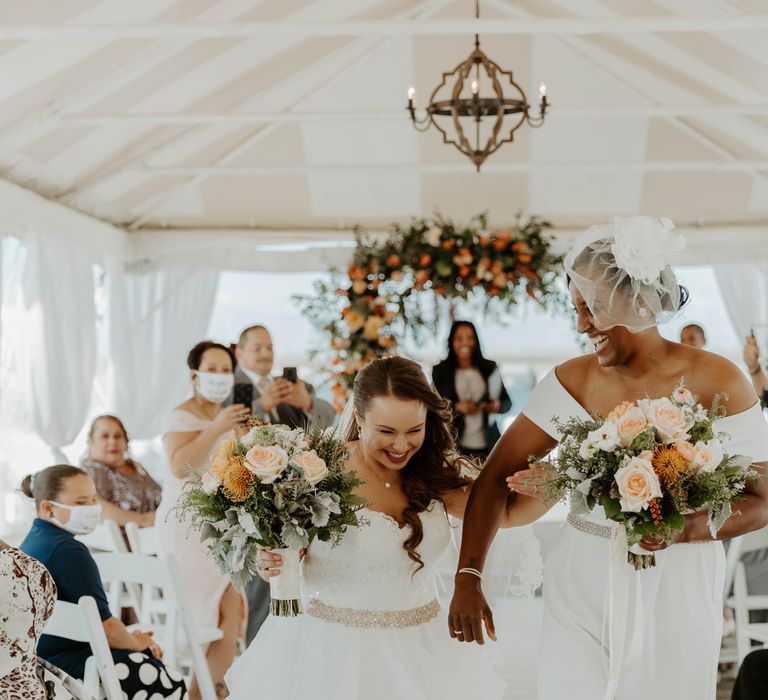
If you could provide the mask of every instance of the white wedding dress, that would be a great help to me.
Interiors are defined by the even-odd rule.
[[[674,545],[656,554],[656,567],[638,572],[624,561],[613,567],[610,529],[617,526],[606,520],[600,507],[587,516],[570,517],[545,562],[543,590],[545,609],[539,658],[538,700],[714,700],[716,692],[716,672],[722,628],[722,606],[725,560],[721,541]],[[571,417],[589,419],[588,413],[562,386],[553,370],[538,384],[522,412],[552,437],[559,438],[552,416],[565,420]],[[756,462],[768,460],[768,427],[758,403],[748,410],[719,420],[715,428],[730,435],[727,452],[748,455]],[[615,655],[611,665],[611,648]]]
[[[360,512],[370,524],[349,529],[337,547],[314,541],[303,566],[304,614],[296,618],[269,617],[245,653],[236,662],[226,677],[231,700],[251,700],[256,697],[296,700],[308,698],[343,700],[466,700],[470,698],[501,700],[505,685],[493,671],[476,645],[460,644],[450,638],[446,615],[436,601],[436,564],[450,542],[450,527],[443,505],[434,501],[430,510],[421,513],[424,535],[418,549],[425,566],[414,573],[414,564],[401,545],[411,532],[386,515],[368,509]]]

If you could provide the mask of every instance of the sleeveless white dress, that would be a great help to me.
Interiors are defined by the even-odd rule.
[[[611,540],[580,530],[566,523],[545,562],[543,592],[545,609],[539,656],[538,700],[714,700],[716,693],[716,674],[722,627],[722,603],[725,563],[723,547],[719,541],[675,545],[656,553],[656,567],[636,572],[627,564],[624,568],[626,613],[611,621],[609,608],[620,592],[610,587]],[[560,439],[552,417],[589,419],[589,414],[562,386],[553,370],[537,385],[522,412],[552,437]],[[749,455],[755,462],[768,461],[768,428],[758,402],[748,410],[718,420],[715,429],[729,434],[728,452]],[[615,690],[611,688],[609,634],[623,638],[621,661],[615,659]],[[600,526],[612,525],[599,507],[583,518]]]
[[[460,645],[449,637],[447,621],[436,600],[436,563],[450,541],[450,528],[443,505],[434,501],[430,510],[420,513],[425,537],[417,548],[425,566],[414,574],[414,564],[401,545],[411,531],[384,514],[368,510],[361,511],[370,524],[349,529],[337,547],[314,541],[303,567],[304,613],[296,618],[269,617],[245,653],[236,662],[226,677],[231,700],[251,700],[256,697],[302,700],[309,698],[344,700],[406,700],[466,700],[472,698],[499,700],[503,696],[504,684],[482,657],[477,645]]]
[[[158,540],[158,546],[161,556],[173,556],[179,573],[179,577],[193,622],[198,627],[218,627],[220,600],[230,582],[227,576],[219,572],[212,558],[208,555],[206,546],[199,541],[199,532],[193,529],[188,519],[180,520],[178,514],[174,509],[187,480],[176,476],[170,466],[170,455],[166,456],[162,481],[163,485],[161,501],[156,511],[155,524]],[[164,444],[167,433],[201,431],[210,425],[211,421],[201,419],[184,410],[174,410],[168,418],[163,435]],[[226,431],[217,441],[211,450],[209,457],[215,453],[222,441],[234,436],[233,431]]]

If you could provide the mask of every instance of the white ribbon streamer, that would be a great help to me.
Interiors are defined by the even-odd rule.
[[[603,700],[614,700],[624,667],[630,667],[636,663],[642,651],[644,631],[641,578],[639,572],[635,574],[635,601],[630,620],[629,591],[631,573],[627,559],[629,550],[624,527],[616,524],[612,529],[610,544],[609,577],[606,603],[603,624],[603,640],[604,666],[607,683]],[[631,624],[632,636],[626,654],[628,628]]]

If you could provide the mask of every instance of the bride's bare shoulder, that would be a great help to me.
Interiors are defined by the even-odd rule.
[[[555,371],[556,375],[562,386],[572,393],[574,389],[578,389],[588,383],[589,379],[596,369],[599,369],[599,365],[594,354],[590,354],[573,358],[557,366]]]
[[[696,378],[695,382],[699,385],[698,392],[703,403],[709,404],[715,395],[724,393],[729,396],[722,403],[729,414],[737,413],[747,409],[755,403],[756,397],[754,388],[744,373],[732,362],[721,355],[701,350],[690,349],[686,349],[691,355],[695,368],[693,374]]]

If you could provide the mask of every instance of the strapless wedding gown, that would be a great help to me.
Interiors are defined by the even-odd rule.
[[[296,700],[308,698],[343,700],[466,700],[470,698],[498,700],[503,696],[504,684],[482,657],[477,645],[460,644],[449,637],[446,615],[436,600],[436,563],[450,540],[450,527],[442,505],[434,501],[430,510],[421,513],[424,535],[418,550],[425,566],[414,573],[414,564],[401,545],[411,532],[388,516],[367,509],[361,512],[370,524],[350,529],[336,548],[321,542],[313,543],[303,568],[304,614],[296,618],[269,617],[245,653],[238,659],[226,677],[231,700],[251,700],[256,697]]]
[[[628,565],[621,567],[621,576],[610,586],[611,540],[604,535],[615,525],[607,520],[599,507],[587,516],[570,517],[545,562],[543,589],[545,609],[539,656],[538,699],[548,700],[714,700],[716,693],[716,673],[722,629],[722,604],[725,563],[722,543],[718,541],[675,545],[656,553],[656,567],[637,572]],[[552,437],[560,438],[552,417],[589,419],[587,411],[564,389],[553,370],[539,383],[523,409],[524,414]],[[719,420],[715,429],[729,434],[728,453],[750,455],[755,462],[768,460],[768,427],[758,403],[748,410]],[[624,650],[610,669],[610,633]],[[624,614],[617,615],[616,601],[622,599],[627,606]]]

